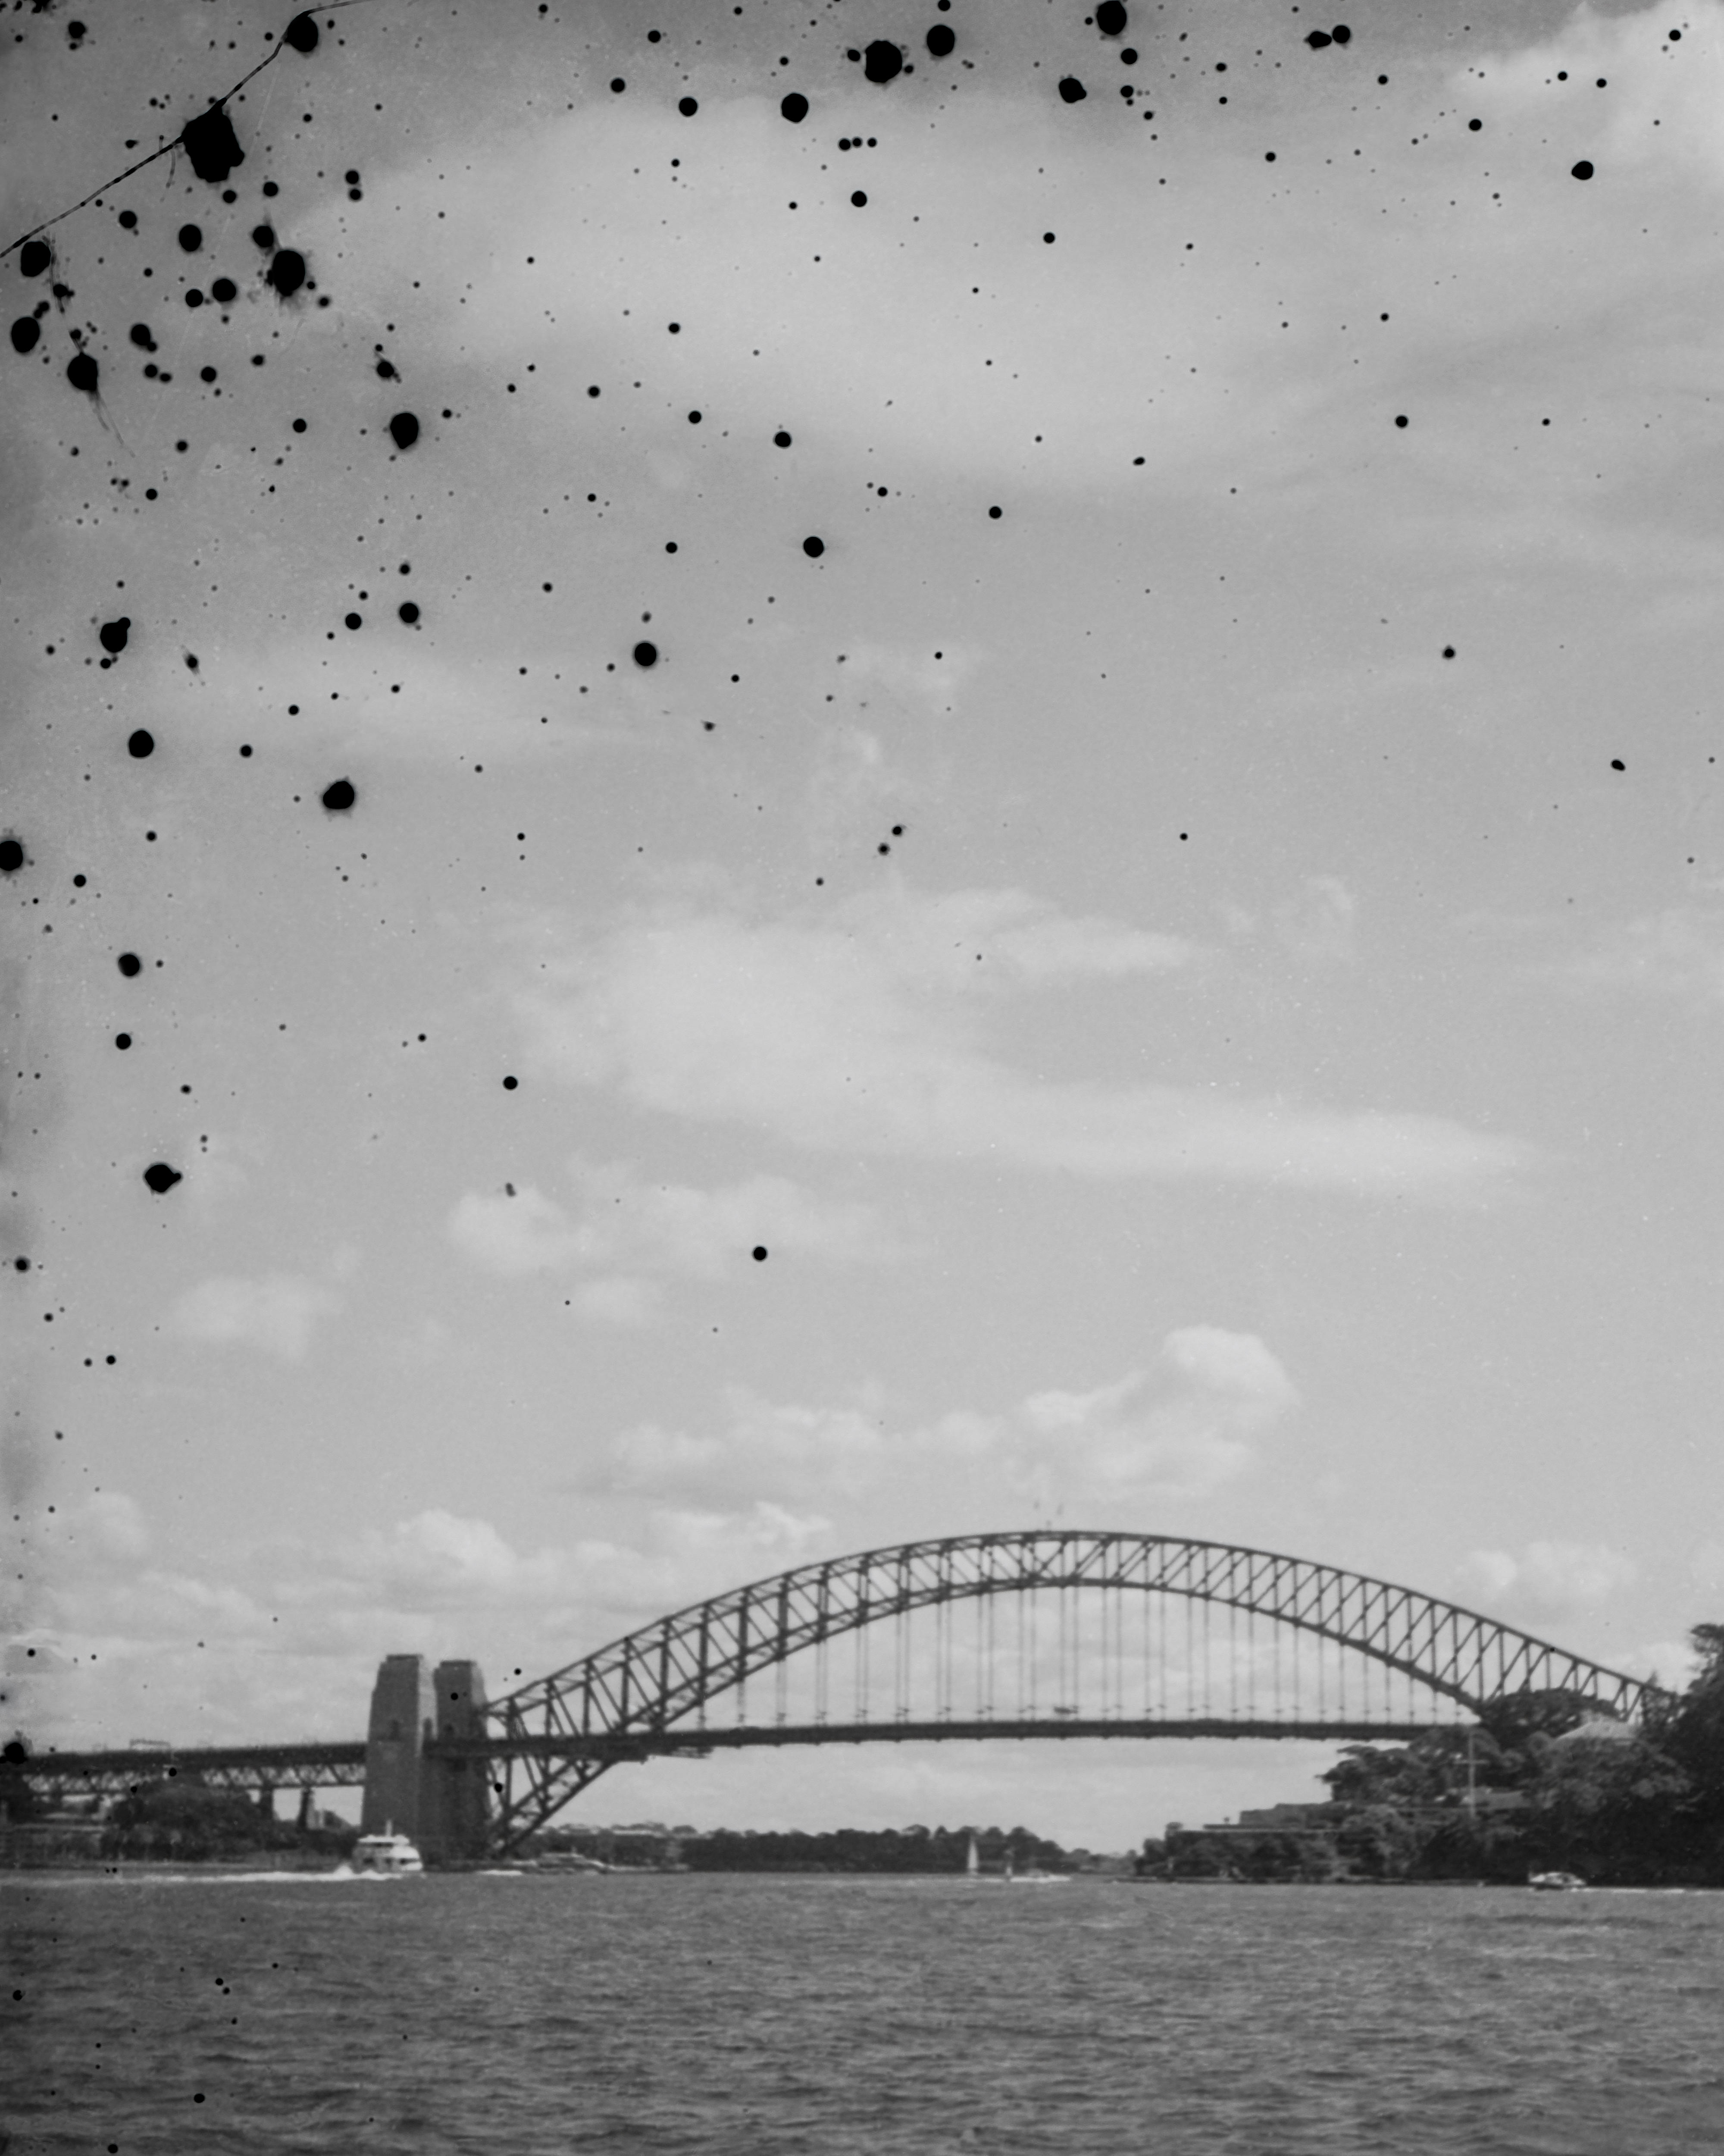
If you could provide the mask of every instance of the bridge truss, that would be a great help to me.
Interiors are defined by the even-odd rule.
[[[494,1847],[515,1850],[613,1763],[748,1745],[1045,1736],[1407,1738],[1444,1719],[1470,1719],[1514,1693],[1572,1691],[1619,1719],[1637,1721],[1656,1688],[1476,1613],[1388,1582],[1276,1553],[1158,1535],[1040,1529],[911,1543],[808,1564],[679,1610],[493,1702],[485,1711],[492,1735],[460,1747],[494,1762]],[[892,1635],[893,1685],[882,1717],[867,1666],[868,1636],[882,1626]],[[831,1643],[854,1635],[850,1708],[834,1715]],[[789,1664],[805,1656],[812,1664],[812,1702],[793,1717],[785,1681]],[[747,1686],[771,1673],[775,1685],[772,1719],[748,1721]],[[921,1710],[910,1700],[916,1620],[922,1624]],[[998,1672],[1016,1658],[1016,1703],[1000,1702]],[[1008,1598],[1016,1613],[1015,1640],[994,1620]],[[710,1711],[727,1696],[736,1718],[727,1727]],[[1393,1681],[1413,1704],[1393,1712]],[[958,1604],[975,1605],[962,1637]]]

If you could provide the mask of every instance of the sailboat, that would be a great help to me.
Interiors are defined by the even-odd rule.
[[[976,1839],[973,1831],[969,1836],[965,1869],[967,1877],[972,1881],[978,1881],[981,1876],[979,1854]]]

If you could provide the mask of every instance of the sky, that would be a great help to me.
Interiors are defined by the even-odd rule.
[[[1688,1628],[1724,1614],[1718,1055],[1724,1005],[1724,854],[1719,821],[1724,8],[1416,8],[1143,5],[1111,35],[1079,3],[590,6],[353,0],[294,48],[288,7],[18,3],[0,17],[0,244],[48,226],[49,266],[6,255],[0,501],[6,1009],[8,1720],[44,1745],[357,1737],[382,1656],[475,1656],[495,1695],[700,1598],[808,1560],[921,1537],[1058,1523],[1243,1543],[1348,1567],[1484,1610],[1615,1667],[1680,1681]],[[762,1827],[1016,1822],[1093,1848],[1321,1789],[1320,1746],[1110,1743],[813,1749],[615,1770],[573,1815]],[[243,161],[212,179],[157,149],[263,62],[225,107]]]

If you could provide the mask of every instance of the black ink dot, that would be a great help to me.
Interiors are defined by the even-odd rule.
[[[1482,121],[1476,117],[1470,120],[1468,124],[1470,131],[1480,131],[1482,128]]]
[[[955,33],[947,24],[937,24],[930,28],[926,36],[926,49],[934,58],[943,58],[950,54],[955,48],[956,40]]]
[[[388,423],[388,431],[398,449],[403,452],[411,448],[419,438],[420,426],[417,417],[411,413],[404,412],[395,414]]]
[[[698,100],[692,96],[685,96],[679,100],[678,110],[684,116],[693,116],[698,110]]]
[[[99,639],[104,649],[113,655],[126,649],[131,624],[130,617],[121,617],[101,625],[99,630]]]
[[[1455,648],[1451,645],[1444,647],[1441,655],[1446,660],[1452,660],[1456,656]]]
[[[133,325],[129,333],[130,340],[135,346],[147,352],[154,352],[156,348],[152,333],[147,325],[140,323]]]
[[[1398,429],[1405,429],[1409,424],[1408,415],[1402,414],[1395,416],[1394,424]]]
[[[1085,86],[1080,80],[1074,76],[1066,76],[1060,80],[1058,85],[1059,94],[1062,100],[1069,104],[1075,104],[1085,99],[1087,94]]]
[[[511,1074],[505,1076],[501,1081],[504,1090],[517,1090],[519,1080]]]
[[[319,37],[318,25],[309,12],[298,14],[290,22],[282,33],[283,42],[301,54],[309,54],[316,48]]]
[[[768,1255],[768,1249],[763,1245],[757,1245],[753,1248],[752,1254],[753,1260],[757,1262],[764,1262]]]
[[[289,297],[304,285],[306,276],[306,264],[302,253],[294,249],[281,249],[274,256],[266,272],[265,282],[283,299]]]
[[[143,1179],[151,1190],[157,1194],[163,1194],[182,1179],[182,1173],[167,1163],[157,1161],[144,1170]]]
[[[699,410],[690,410],[687,415],[689,424],[698,424],[701,423],[702,414]]]
[[[791,92],[781,100],[780,110],[782,116],[793,124],[798,124],[807,116],[809,108],[808,98],[799,92]]]
[[[132,1037],[129,1033],[121,1032],[115,1036],[114,1046],[121,1051],[129,1050],[132,1044]]]
[[[901,72],[904,65],[904,57],[900,48],[894,42],[876,38],[866,47],[863,55],[865,74],[869,80],[879,84],[889,83]]]
[[[868,198],[865,191],[857,190],[852,192],[850,200],[853,206],[860,207],[866,206]]]
[[[609,88],[613,93],[621,93],[627,88],[624,80],[621,78],[616,78],[610,80]]]
[[[416,623],[420,619],[420,608],[417,603],[409,600],[403,603],[398,608],[398,618],[404,623],[410,624]]]
[[[203,234],[201,228],[194,223],[187,223],[179,228],[177,237],[179,246],[187,253],[195,253],[202,248]]]
[[[235,167],[244,162],[244,154],[223,106],[216,102],[184,126],[180,139],[198,177],[208,183],[220,185]]]
[[[20,355],[26,355],[34,349],[40,337],[39,324],[33,316],[23,316],[14,320],[10,327],[10,339],[14,351]]]
[[[1003,516],[1003,508],[998,506],[989,507],[988,515],[991,520],[999,520]]]
[[[294,418],[291,424],[291,429],[296,434],[302,434],[306,432],[308,424],[303,417]]]
[[[253,228],[251,236],[254,244],[265,252],[272,252],[275,248],[277,244],[275,233],[272,226],[267,223],[261,223]]]
[[[773,436],[774,444],[782,449],[788,448],[792,445],[793,438],[788,431],[780,429]]]
[[[213,281],[210,290],[211,297],[218,303],[224,305],[231,303],[237,296],[237,287],[233,281],[225,277],[219,277]]]
[[[1583,159],[1572,167],[1572,177],[1580,181],[1588,181],[1593,176],[1594,167],[1591,162]]]
[[[0,839],[0,874],[11,875],[17,873],[23,865],[25,857],[23,844],[16,839],[9,836]]]
[[[1052,232],[1044,232],[1043,238],[1044,244],[1054,244],[1057,236]]]
[[[824,541],[818,536],[810,535],[803,541],[803,552],[811,558],[817,558],[823,555],[825,550]]]
[[[147,729],[138,728],[129,736],[127,743],[128,752],[135,758],[142,760],[152,755],[155,746],[154,737]]]
[[[135,952],[126,952],[119,954],[116,962],[118,968],[126,978],[135,978],[141,970],[143,962]]]
[[[98,386],[99,371],[97,362],[89,352],[79,352],[69,362],[65,370],[67,380],[73,388],[94,397]]]
[[[1305,41],[1311,49],[1316,50],[1326,48],[1333,42],[1329,34],[1319,30],[1314,30],[1308,34]]]
[[[1612,758],[1610,767],[1614,771],[1621,772],[1625,771],[1625,763],[1623,759]]]
[[[1352,32],[1346,24],[1335,25],[1331,33],[1335,44],[1344,46],[1350,42]]]
[[[1116,37],[1121,35],[1126,27],[1127,10],[1122,0],[1101,0],[1095,11],[1095,28],[1105,36]]]
[[[644,670],[656,664],[659,654],[656,645],[649,641],[644,640],[634,644],[632,654],[635,663]]]
[[[354,807],[357,798],[356,789],[350,780],[344,778],[333,782],[323,792],[321,798],[322,806],[331,814],[347,812]]]
[[[201,289],[194,287],[187,290],[184,296],[185,304],[188,308],[195,310],[202,306],[204,300],[204,295]]]
[[[52,244],[42,239],[32,239],[26,242],[20,249],[18,258],[20,272],[25,278],[34,278],[43,274],[51,264],[53,259]]]

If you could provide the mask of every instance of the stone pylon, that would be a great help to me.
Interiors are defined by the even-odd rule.
[[[368,1835],[393,1830],[418,1842],[422,1824],[422,1758],[424,1743],[435,1725],[432,1681],[422,1655],[390,1655],[381,1663],[372,1695],[368,1727],[362,1831]]]
[[[441,1758],[434,1753],[421,1759],[419,1845],[427,1860],[474,1859],[486,1853],[493,1764],[481,1758]],[[433,1676],[436,1735],[439,1739],[481,1738],[487,1734],[484,1720],[485,1686],[479,1665],[469,1660],[440,1662]]]

